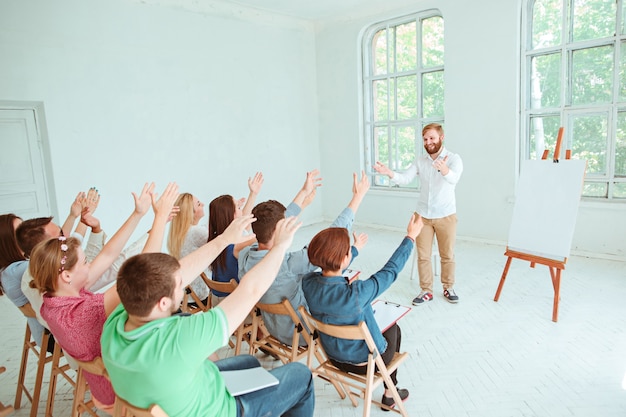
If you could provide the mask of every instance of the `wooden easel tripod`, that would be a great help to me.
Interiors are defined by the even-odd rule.
[[[504,255],[508,257],[493,301],[497,302],[500,296],[512,259],[516,258],[522,260],[530,262],[531,269],[537,264],[546,265],[549,269],[554,289],[554,296],[552,321],[557,323],[558,317],[558,312],[560,297],[560,289],[561,271],[565,269],[566,257],[561,261],[555,260],[534,255],[511,250],[507,247]],[[563,133],[563,126],[559,130],[553,160],[554,163],[558,163]],[[543,160],[547,159],[549,151],[546,149],[542,156]],[[571,151],[566,149],[566,159],[570,159],[571,155]]]

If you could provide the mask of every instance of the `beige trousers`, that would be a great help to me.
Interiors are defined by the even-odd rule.
[[[455,213],[446,217],[437,219],[429,219],[423,218],[424,226],[421,232],[416,239],[416,245],[418,257],[417,264],[421,290],[433,293],[432,249],[435,235],[438,243],[439,254],[441,259],[441,280],[444,290],[453,287],[455,282],[455,266],[454,251],[456,236],[457,217]]]

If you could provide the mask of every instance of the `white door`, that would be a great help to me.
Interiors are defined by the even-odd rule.
[[[48,216],[52,215],[46,186],[46,181],[43,150],[35,113],[35,109],[12,109],[0,108],[0,214],[13,213],[25,219],[37,217]]]

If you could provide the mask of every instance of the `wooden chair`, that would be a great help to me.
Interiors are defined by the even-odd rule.
[[[299,346],[300,334],[309,344],[309,334],[305,329],[300,319],[288,299],[283,299],[281,303],[271,304],[256,303],[256,312],[253,317],[252,330],[250,340],[250,354],[253,355],[261,348],[268,352],[272,353],[285,364],[291,362],[296,362],[308,356],[308,346]],[[290,317],[294,324],[291,346],[283,343],[275,337],[271,335],[265,326],[261,312],[280,315],[285,315]],[[260,339],[256,340],[260,330],[263,335]]]
[[[96,357],[94,360],[85,362],[74,359],[78,365],[78,373],[74,393],[74,399],[72,407],[72,417],[80,417],[85,411],[94,417],[98,417],[98,415],[94,409],[96,407],[92,399],[85,400],[85,396],[88,389],[88,384],[83,373],[86,371],[94,375],[102,376],[108,379],[108,375],[101,357]]]
[[[52,356],[50,381],[48,389],[48,396],[46,405],[45,416],[48,417],[53,417],[53,412],[57,381],[58,376],[63,377],[74,389],[76,385],[74,378],[67,372],[72,372],[73,370],[68,362],[68,358],[64,353],[59,343],[55,343]],[[64,356],[66,360],[62,365],[61,361]]]
[[[31,401],[31,408],[30,417],[36,417],[40,399],[45,368],[46,364],[51,363],[53,359],[53,354],[48,353],[47,348],[52,334],[46,329],[43,334],[42,339],[41,346],[37,346],[36,342],[31,337],[31,332],[27,322],[26,324],[25,335],[22,347],[22,355],[20,364],[14,408],[17,410],[21,407],[22,393]],[[25,380],[28,359],[31,353],[37,358],[37,370],[35,379],[35,383],[31,391],[26,387]],[[29,303],[19,308],[26,317],[36,317],[35,313]],[[52,402],[54,399],[54,395],[52,395]]]
[[[181,304],[181,309],[184,313],[188,313],[193,314],[201,312],[205,312],[209,310],[210,300],[210,295],[205,304],[196,293],[191,286],[187,286],[184,291],[183,300]],[[191,302],[195,302],[195,306],[190,304]]]
[[[134,406],[118,396],[116,396],[115,405],[114,417],[121,417],[125,415],[127,417],[169,417],[157,404],[151,405],[148,409],[144,409]],[[124,409],[126,412],[124,415]]]
[[[390,376],[408,356],[406,352],[402,353],[396,353],[391,363],[385,365],[365,322],[361,322],[357,325],[336,325],[326,324],[314,319],[302,305],[299,310],[305,324],[311,332],[316,332],[337,338],[352,340],[361,340],[365,342],[369,350],[366,375],[362,375],[345,372],[335,367],[328,359],[312,370],[313,375],[318,376],[327,381],[339,383],[343,388],[343,393],[338,390],[341,399],[348,395],[354,407],[358,407],[357,397],[362,398],[364,402],[363,417],[369,417],[372,403],[389,410],[395,411],[404,417],[408,417],[408,413]],[[379,402],[373,400],[372,395],[374,390],[384,382],[390,390],[395,400],[395,408],[388,407]],[[313,350],[324,350],[318,340],[313,339],[315,343],[309,351],[308,364],[311,369]]]
[[[5,417],[12,413],[15,409],[11,406],[5,406],[1,401],[0,404],[0,417]],[[4,373],[6,371],[6,367],[0,367],[0,374]]]
[[[202,273],[203,278],[209,289],[229,294],[234,291],[238,284],[236,280],[232,279],[228,282],[221,282],[208,279],[204,273]],[[234,334],[236,338],[235,349],[235,355],[239,355],[241,351],[242,343],[243,342],[250,344],[250,333],[252,330],[252,324],[248,324],[242,323]],[[232,349],[233,345],[232,342],[229,342]]]

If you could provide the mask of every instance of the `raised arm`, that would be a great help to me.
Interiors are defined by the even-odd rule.
[[[283,261],[285,253],[291,244],[294,234],[301,224],[295,216],[279,221],[276,227],[274,241],[274,245],[260,262],[243,276],[237,288],[220,303],[219,308],[222,308],[227,318],[229,329],[229,334],[235,331],[261,297],[267,290],[273,282]]]
[[[143,216],[147,213],[151,205],[151,195],[154,189],[154,183],[149,184],[147,182],[139,195],[132,193],[135,203],[135,207],[131,215],[103,248],[96,258],[92,261],[89,271],[89,278],[85,288],[91,287],[105,271],[111,265],[122,250]]]
[[[76,219],[80,217],[82,209],[81,202],[85,197],[85,192],[79,192],[74,200],[71,205],[69,214],[65,221],[61,227],[64,236],[71,237],[72,230],[76,221]],[[80,230],[77,229],[77,233],[78,233],[84,236],[87,229],[85,227]]]
[[[244,231],[249,227],[252,222],[256,220],[252,215],[244,215],[233,220],[223,233],[180,260],[182,280],[182,286],[185,287],[212,263],[215,258],[230,244],[237,244],[255,237],[254,234],[243,235]]]
[[[370,184],[369,180],[364,171],[361,171],[361,178],[359,181],[357,174],[353,172],[353,184],[352,191],[353,195],[351,200],[347,206],[355,213],[356,213],[363,199],[370,188]]]
[[[170,218],[174,204],[179,195],[179,186],[175,183],[169,183],[160,198],[157,199],[156,193],[152,193],[151,198],[153,210],[155,214],[152,227],[149,233],[148,239],[141,253],[161,252],[166,225]]]
[[[307,173],[305,181],[302,187],[298,192],[294,198],[292,202],[303,208],[307,206],[312,201],[312,197],[314,197],[316,189],[321,185],[322,178],[319,177],[319,169],[314,170]]]
[[[249,194],[242,211],[243,214],[246,215],[250,214],[255,204],[256,199],[262,187],[264,179],[262,172],[257,172],[252,178],[248,178],[248,182]]]

